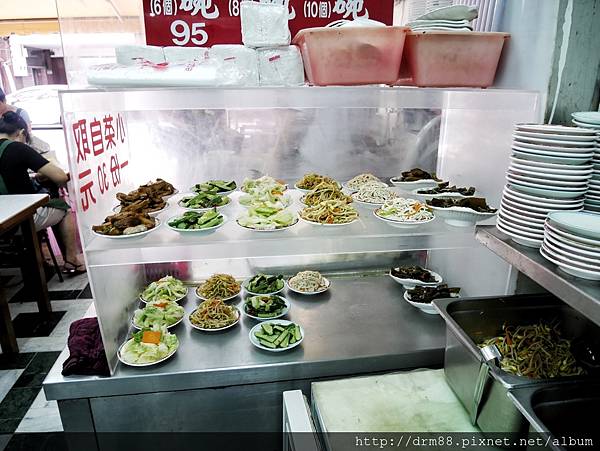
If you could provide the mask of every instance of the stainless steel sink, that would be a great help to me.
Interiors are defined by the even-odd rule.
[[[508,395],[519,410],[529,422],[533,431],[541,433],[544,443],[548,442],[548,447],[554,450],[585,449],[598,449],[600,445],[600,435],[597,412],[600,401],[600,383],[587,383],[563,383],[544,386],[535,386],[519,388],[511,390]]]

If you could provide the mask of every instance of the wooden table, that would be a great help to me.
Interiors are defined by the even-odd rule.
[[[36,297],[40,313],[47,314],[52,311],[51,304],[49,299],[43,262],[36,230],[33,219],[34,214],[38,208],[48,203],[50,196],[43,194],[33,194],[29,195],[0,195],[0,236],[17,226],[21,226],[24,242],[30,254],[25,257],[27,274],[22,275],[25,283],[26,278],[31,287],[31,291]],[[0,320],[1,324],[0,337],[0,344],[4,353],[11,352],[18,352],[18,347],[8,305],[8,301],[0,284]]]

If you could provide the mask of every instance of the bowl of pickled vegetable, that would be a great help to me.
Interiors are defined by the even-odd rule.
[[[285,288],[285,284],[283,275],[274,275],[258,274],[244,281],[243,287],[248,294],[255,295],[270,295],[279,293]]]
[[[223,225],[227,220],[227,216],[219,212],[215,209],[201,213],[193,211],[187,211],[182,215],[173,217],[168,220],[167,225],[170,229],[181,233],[196,232],[205,232],[217,229]]]

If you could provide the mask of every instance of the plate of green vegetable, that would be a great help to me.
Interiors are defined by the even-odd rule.
[[[182,215],[173,217],[168,220],[167,225],[171,230],[182,233],[190,233],[205,232],[217,229],[223,225],[227,220],[227,216],[220,213],[215,209],[205,212],[187,211]]]
[[[272,275],[258,274],[244,281],[243,287],[248,294],[255,295],[270,295],[279,293],[285,288],[285,284],[283,275]]]
[[[182,281],[171,276],[166,276],[149,284],[140,295],[140,300],[144,302],[144,303],[156,301],[173,301],[178,302],[187,296],[188,289]]]
[[[229,197],[217,194],[213,194],[208,192],[199,192],[201,193],[186,194],[178,203],[179,206],[188,210],[199,212],[209,211],[214,208],[218,210],[223,208],[228,205],[231,201]]]
[[[174,301],[153,301],[147,303],[144,308],[135,310],[132,320],[132,324],[136,329],[141,330],[147,328],[160,327],[164,326],[168,329],[174,327],[182,321],[185,314],[184,308]]]
[[[214,194],[227,195],[231,193],[237,189],[237,185],[235,181],[215,180],[210,180],[203,183],[198,183],[191,187],[191,190],[197,193],[204,192]]]
[[[291,306],[288,300],[284,297],[273,295],[258,295],[256,296],[251,296],[244,301],[243,312],[246,316],[256,320],[262,321],[279,318],[287,314]]]
[[[254,346],[260,349],[271,352],[280,352],[288,350],[300,345],[304,337],[304,331],[301,326],[290,321],[280,320],[262,322],[252,328],[249,334],[249,339]]]

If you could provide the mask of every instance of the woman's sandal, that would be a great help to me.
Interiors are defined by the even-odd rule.
[[[87,272],[84,264],[78,265],[75,264],[69,261],[65,261],[65,262],[63,266],[62,273],[65,274],[71,275],[73,276],[83,274]]]

